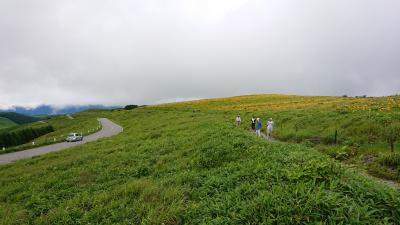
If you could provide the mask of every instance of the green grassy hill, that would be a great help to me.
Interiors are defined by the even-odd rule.
[[[39,118],[38,118],[21,114],[13,112],[0,112],[0,117],[8,118],[10,120],[17,124],[26,124],[38,121],[41,119]]]
[[[347,169],[338,162],[317,150],[302,144],[266,141],[256,137],[244,127],[237,127],[232,123],[237,111],[228,109],[222,110],[204,107],[199,111],[177,105],[149,107],[132,110],[98,112],[90,115],[107,117],[123,126],[124,132],[116,136],[62,151],[0,167],[0,219],[2,224],[182,224],[395,224],[400,220],[400,193],[392,189]]]
[[[243,96],[166,104],[156,107],[168,110],[182,109],[193,110],[209,110],[224,113],[234,121],[235,114],[241,114],[245,129],[250,128],[251,116],[260,117],[263,123],[263,132],[265,132],[265,124],[267,119],[272,117],[275,123],[274,136],[277,140],[294,143],[301,143],[309,147],[313,147],[325,153],[334,158],[367,170],[371,175],[400,182],[400,96],[376,97],[357,97],[307,96],[277,95],[252,95]],[[391,145],[388,141],[389,136],[395,140],[393,144],[394,150],[391,150]]]
[[[4,117],[0,117],[0,129],[8,128],[14,126],[18,125],[18,124],[9,119]]]

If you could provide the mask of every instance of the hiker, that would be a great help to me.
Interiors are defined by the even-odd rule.
[[[241,118],[239,114],[236,118],[236,125],[239,126],[241,125]]]
[[[273,127],[274,122],[273,122],[272,118],[269,118],[267,122],[267,139],[270,140],[272,139],[272,135]]]
[[[251,120],[251,128],[254,132],[255,131],[256,119],[255,120],[254,115]]]
[[[259,117],[258,119],[257,117],[255,126],[256,134],[259,138],[261,136],[261,132],[262,124]]]

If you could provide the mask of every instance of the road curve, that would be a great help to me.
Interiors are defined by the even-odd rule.
[[[44,146],[22,151],[14,152],[0,155],[0,165],[11,163],[21,159],[30,158],[34,156],[42,155],[51,152],[58,151],[75,146],[94,141],[100,138],[113,136],[122,132],[123,128],[120,126],[105,118],[99,118],[98,120],[101,122],[102,126],[101,130],[93,134],[84,137],[84,140],[79,142],[65,142],[49,145]]]

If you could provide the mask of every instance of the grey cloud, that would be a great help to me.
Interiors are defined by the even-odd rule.
[[[58,105],[85,104],[150,104],[164,101],[226,96],[254,93],[275,93],[333,95],[350,94],[387,95],[400,92],[400,30],[400,2],[396,0],[379,1],[375,0],[326,1],[312,0],[271,0],[267,1],[225,0],[206,1],[184,0],[115,1],[1,0],[0,8],[0,108],[15,105],[35,105],[43,103]]]

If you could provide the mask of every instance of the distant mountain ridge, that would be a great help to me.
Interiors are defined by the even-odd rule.
[[[17,106],[11,109],[5,110],[0,110],[0,112],[15,112],[21,114],[33,116],[36,115],[47,115],[66,114],[75,113],[90,109],[110,109],[119,108],[119,106],[114,106],[96,105],[92,105],[72,106],[68,106],[60,108],[59,107],[55,107],[48,105],[43,105],[33,108],[23,107]]]

